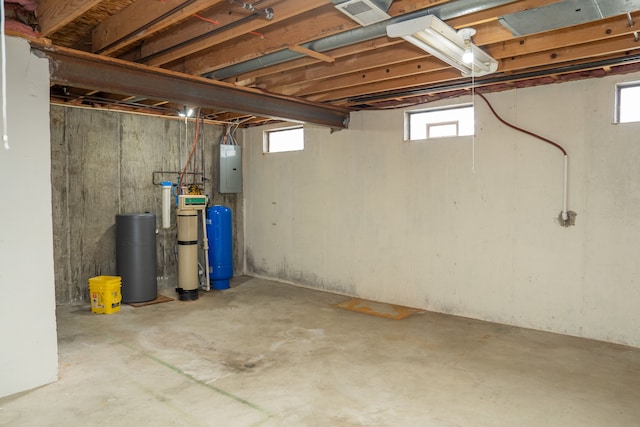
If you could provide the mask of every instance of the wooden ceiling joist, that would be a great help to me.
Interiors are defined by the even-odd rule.
[[[312,57],[324,62],[331,63],[335,63],[335,58],[299,45],[292,45],[287,48],[294,52],[300,53],[307,56]]]
[[[149,35],[162,30],[183,20],[202,10],[222,1],[220,0],[193,0],[189,1],[181,0],[164,0],[160,2],[137,1],[117,14],[104,21],[93,30],[92,37],[92,51],[105,55],[108,55]]]
[[[43,37],[49,36],[88,11],[93,7],[101,2],[101,0],[39,0],[38,5],[38,21],[40,28],[40,32]]]
[[[148,65],[152,65],[156,66],[166,64],[176,59],[184,57],[206,49],[216,44],[222,43],[240,36],[247,35],[264,27],[284,21],[304,11],[312,10],[326,3],[326,0],[306,0],[303,2],[281,2],[274,11],[274,16],[272,20],[267,20],[263,18],[255,19],[235,25],[230,25],[228,30],[213,33],[210,37],[201,37],[190,34],[190,38],[181,43],[179,47],[174,48],[170,45],[160,43],[152,48],[157,51],[167,49],[166,52],[153,56],[152,59],[143,62]],[[148,55],[154,52],[150,49],[145,47],[143,51],[143,55]]]

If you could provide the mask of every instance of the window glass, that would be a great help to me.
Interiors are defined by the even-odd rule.
[[[292,128],[272,130],[265,132],[265,140],[264,153],[272,153],[304,150],[304,134],[303,127],[295,127],[297,128]]]
[[[474,131],[474,112],[472,106],[456,106],[448,108],[408,112],[406,116],[407,118],[407,140],[421,140],[433,138],[451,137],[458,136],[473,135]]]
[[[633,84],[617,85],[617,123],[637,122],[640,121],[640,83]]]

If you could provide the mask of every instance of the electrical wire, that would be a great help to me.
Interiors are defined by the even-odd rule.
[[[208,18],[202,16],[196,13],[194,16],[201,20],[217,25],[221,25],[220,24],[218,21]]]
[[[7,86],[6,81],[6,46],[5,23],[5,6],[3,0],[0,6],[0,41],[2,52],[1,56],[2,58],[1,74],[2,74],[1,80],[2,90],[2,112],[3,134],[4,149],[9,150],[10,148],[8,139],[7,118],[7,94],[6,90]]]
[[[199,134],[200,126],[200,107],[198,107],[196,111],[196,125],[194,138],[191,150],[188,157],[180,176],[179,181],[179,185],[182,186],[185,173],[190,163],[196,148]]]
[[[567,209],[568,199],[568,153],[562,146],[557,143],[539,135],[516,126],[508,122],[499,116],[489,101],[482,93],[477,93],[485,102],[493,114],[500,122],[513,129],[526,134],[554,146],[562,152],[564,158],[563,181],[563,205],[561,213],[561,225],[566,226],[572,225],[569,220],[569,213]]]
[[[518,127],[508,122],[498,115],[491,104],[488,100],[482,93],[478,92],[477,95],[484,100],[487,105],[492,113],[500,122],[511,128],[524,133],[533,137],[541,140],[555,147],[561,151],[563,155],[567,156],[567,151],[560,145],[548,139],[537,134],[524,129]]]

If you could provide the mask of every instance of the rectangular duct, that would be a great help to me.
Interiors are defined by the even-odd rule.
[[[360,0],[349,0],[335,5],[335,7],[340,11],[363,26],[369,25],[386,20],[392,17],[386,13],[392,1]]]
[[[564,0],[559,2],[506,15],[500,17],[499,22],[516,36],[523,36],[581,24],[634,11],[640,9],[640,0]]]

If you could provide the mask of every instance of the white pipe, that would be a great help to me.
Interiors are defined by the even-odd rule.
[[[207,233],[206,224],[206,210],[202,210],[201,213],[202,217],[203,237],[203,246],[205,261],[205,285],[203,286],[203,290],[208,291],[210,290],[210,268],[208,256],[208,250],[209,250]]]
[[[564,154],[564,175],[563,198],[563,205],[562,212],[561,216],[563,221],[567,221],[568,219],[567,207],[568,201],[568,193],[567,189],[568,185],[568,155]]]
[[[171,195],[172,183],[169,181],[163,181],[162,184],[162,229],[169,229],[171,226]]]

